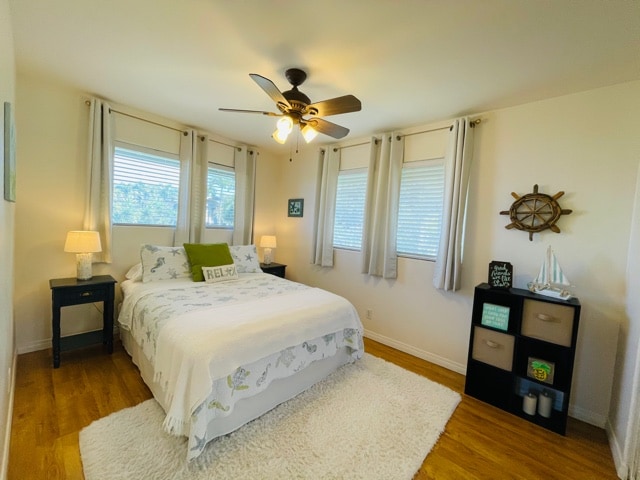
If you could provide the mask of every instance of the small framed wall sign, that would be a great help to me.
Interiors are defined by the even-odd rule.
[[[482,312],[481,323],[482,325],[497,329],[499,330],[508,331],[510,308],[505,306],[497,305],[489,303],[484,303]]]
[[[16,163],[15,150],[16,146],[15,127],[12,106],[10,102],[4,102],[4,134],[3,138],[4,146],[4,199],[11,202],[15,202],[16,198]]]
[[[489,269],[488,282],[491,288],[496,288],[509,289],[512,287],[513,279],[513,267],[509,262],[493,261],[489,264]]]
[[[555,364],[556,363],[533,357],[528,357],[527,372],[527,376],[548,384],[553,384],[555,369]]]
[[[303,217],[304,199],[288,199],[288,217]]]

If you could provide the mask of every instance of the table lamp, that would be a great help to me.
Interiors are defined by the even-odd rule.
[[[272,255],[272,249],[276,247],[276,237],[271,235],[265,235],[261,237],[260,246],[264,248],[264,258],[263,263],[269,265],[267,264],[271,264],[273,260]]]
[[[77,280],[88,280],[92,278],[92,253],[102,252],[99,232],[95,231],[69,231],[67,235],[64,250],[65,252],[76,253],[77,267]]]

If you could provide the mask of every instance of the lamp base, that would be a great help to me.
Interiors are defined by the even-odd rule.
[[[77,267],[77,280],[88,280],[92,278],[92,253],[76,253]]]
[[[267,247],[267,248],[264,249],[264,259],[263,263],[267,265],[271,264],[273,260],[272,255],[272,249]]]

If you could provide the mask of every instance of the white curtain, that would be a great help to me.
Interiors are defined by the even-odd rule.
[[[236,148],[234,158],[236,183],[235,196],[235,211],[234,228],[232,240],[232,245],[247,245],[252,243],[255,188],[256,162],[257,151],[244,146]]]
[[[179,155],[181,168],[180,173],[180,182],[177,223],[174,235],[174,246],[180,246],[186,243],[201,243],[205,227],[204,210],[206,197],[207,160],[208,136],[199,134],[191,129],[183,132],[180,138],[180,150]]]
[[[447,291],[455,291],[460,289],[464,230],[466,213],[469,179],[473,149],[473,130],[468,116],[454,121],[450,134],[449,143],[445,159],[445,189],[441,234],[433,281],[435,288]]]
[[[196,148],[195,143],[197,135],[195,131],[191,129],[183,132],[180,137],[180,148],[179,152],[180,166],[180,180],[178,206],[177,221],[176,228],[174,232],[174,246],[180,246],[186,243],[190,243],[191,194],[193,178],[193,173],[195,169],[196,155]]]
[[[404,150],[404,137],[395,132],[383,136],[380,147],[372,140],[371,154],[368,174],[367,197],[365,208],[365,219],[363,231],[362,258],[362,273],[385,278],[397,278],[397,242],[396,238],[399,196]]]
[[[341,150],[334,146],[327,146],[324,151],[320,150],[319,186],[316,205],[316,214],[315,237],[313,257],[313,264],[325,267],[333,267],[333,242],[336,196],[341,154]]]
[[[111,263],[112,234],[111,211],[111,202],[113,178],[112,173],[113,152],[112,131],[112,119],[110,107],[107,103],[94,97],[90,102],[88,150],[88,183],[87,198],[85,203],[84,230],[99,231],[101,238],[102,252],[93,254],[93,262]]]

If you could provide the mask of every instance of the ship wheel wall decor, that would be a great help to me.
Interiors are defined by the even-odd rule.
[[[533,234],[549,229],[556,233],[560,233],[560,229],[556,224],[561,215],[571,214],[572,210],[566,209],[562,209],[557,201],[565,193],[561,191],[552,196],[538,192],[538,184],[533,186],[533,193],[526,194],[521,196],[513,192],[511,194],[516,200],[511,206],[509,210],[500,212],[501,215],[510,215],[511,224],[506,225],[506,229],[515,229],[529,232],[529,240],[533,241]]]

